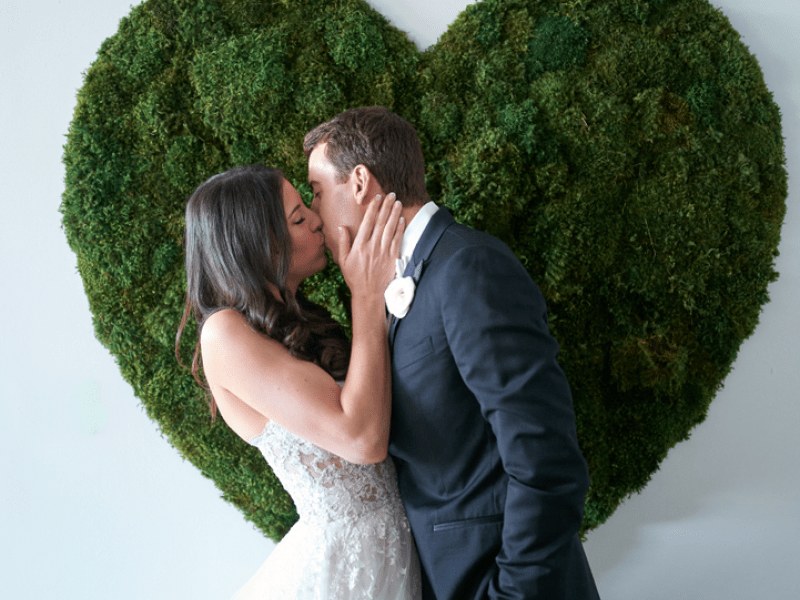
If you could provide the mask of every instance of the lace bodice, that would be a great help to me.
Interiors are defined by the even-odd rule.
[[[276,424],[270,420],[261,434],[250,440],[251,444],[259,448],[270,466],[294,501],[301,520],[318,520],[329,522],[344,518],[353,519],[388,506],[401,504],[394,465],[390,456],[380,463],[365,465],[351,463],[306,441]]]

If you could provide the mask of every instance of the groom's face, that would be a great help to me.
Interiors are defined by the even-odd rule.
[[[315,146],[309,157],[308,169],[309,173],[309,182],[314,195],[311,208],[321,217],[327,246],[333,256],[334,261],[339,264],[338,255],[338,242],[339,236],[337,228],[341,225],[349,231],[351,243],[354,239],[364,215],[366,207],[356,202],[352,176],[350,174],[344,182],[340,182],[335,168],[326,155],[327,144],[323,143]]]

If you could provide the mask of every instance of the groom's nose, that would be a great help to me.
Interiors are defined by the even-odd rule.
[[[324,224],[317,210],[313,210],[313,202],[312,204],[312,215],[310,216],[312,228],[312,231],[316,232],[322,230]]]

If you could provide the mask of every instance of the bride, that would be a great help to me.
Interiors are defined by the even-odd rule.
[[[352,296],[353,333],[351,346],[339,325],[322,309],[298,293],[299,282],[323,268],[327,262],[320,218],[303,204],[299,194],[277,169],[244,165],[215,176],[200,185],[187,202],[186,219],[187,312],[179,332],[179,337],[190,309],[198,322],[203,371],[212,395],[212,414],[218,410],[234,432],[261,452],[294,501],[300,518],[248,583],[235,595],[236,600],[276,599],[281,600],[417,600],[421,598],[418,559],[396,484],[394,466],[387,454],[391,391],[384,291],[393,276],[404,225],[392,194],[371,203],[352,245],[347,230],[340,229],[338,261]],[[197,378],[199,367],[197,351],[191,368]]]

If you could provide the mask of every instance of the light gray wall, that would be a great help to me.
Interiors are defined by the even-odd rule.
[[[145,416],[107,351],[94,339],[87,301],[60,226],[58,208],[63,187],[62,147],[82,78],[103,40],[115,32],[119,19],[129,12],[130,0],[113,0],[1,0],[0,11],[0,179],[4,185],[0,223],[0,397],[4,413],[0,427],[0,483],[0,597],[18,599],[215,599],[229,597],[259,566],[273,546],[218,497],[217,489],[174,451]],[[761,63],[767,83],[783,113],[790,184],[789,205],[778,262],[781,277],[770,289],[771,299],[752,338],[743,345],[734,368],[705,421],[688,440],[674,449],[643,493],[629,499],[605,525],[590,534],[585,548],[605,600],[746,599],[794,600],[800,596],[796,567],[800,562],[800,454],[795,436],[800,424],[800,259],[800,212],[797,207],[798,133],[800,7],[792,0],[715,0]],[[422,47],[432,44],[468,1],[372,0],[373,4]]]

